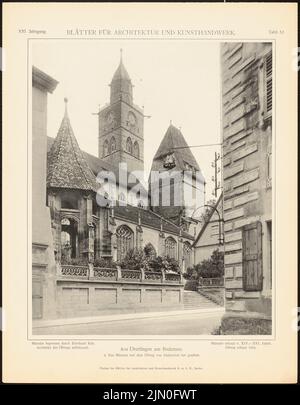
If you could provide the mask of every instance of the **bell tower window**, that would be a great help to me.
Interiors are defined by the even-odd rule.
[[[126,151],[131,154],[132,154],[132,141],[130,137],[128,137],[126,143]]]

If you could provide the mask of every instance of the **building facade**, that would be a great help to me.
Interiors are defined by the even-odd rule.
[[[56,272],[53,242],[51,231],[51,222],[50,211],[46,204],[46,183],[47,161],[47,104],[48,94],[54,91],[58,83],[57,81],[37,68],[33,66],[32,75],[32,154],[34,158],[32,162],[32,312],[34,318],[38,318],[44,315],[47,317],[52,316],[55,310],[52,304],[55,296],[55,280]]]
[[[225,271],[226,309],[232,313],[236,311],[245,315],[244,322],[255,317],[262,320],[260,333],[270,333],[272,285],[272,99],[272,43],[222,43],[221,47],[223,124],[222,137],[223,171],[223,195],[225,243]],[[224,329],[230,334],[230,315],[224,324]]]

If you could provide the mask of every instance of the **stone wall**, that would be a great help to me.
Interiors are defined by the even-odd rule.
[[[266,111],[266,58],[272,49],[271,43],[223,43],[221,47],[222,79],[223,129],[223,141],[222,145],[223,159],[224,215],[225,247],[225,273],[226,305],[227,309],[247,310],[270,313],[270,300],[264,300],[271,295],[271,275],[272,269],[270,255],[271,244],[270,240],[271,236],[268,232],[268,227],[272,217],[272,197],[270,163],[272,148],[272,130],[271,111]],[[245,289],[245,247],[243,243],[244,226],[260,223],[262,227],[262,251],[258,253],[258,259],[262,264],[262,288]]]
[[[39,69],[33,68],[32,81],[33,85],[32,90],[32,190],[32,309],[32,318],[45,318],[53,317],[55,310],[55,281],[56,273],[50,213],[49,209],[46,205],[46,176],[47,154],[47,94],[55,89],[57,82]]]
[[[145,282],[128,282],[122,281],[118,282],[100,281],[91,281],[57,280],[57,317],[74,317],[94,315],[127,313],[140,312],[174,310],[183,308],[183,284],[164,284]]]

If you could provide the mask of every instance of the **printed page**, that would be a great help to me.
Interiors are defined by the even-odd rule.
[[[4,3],[3,56],[3,380],[12,383],[293,383],[297,381],[297,338],[298,326],[296,239],[297,179],[297,6],[292,3],[155,3]]]

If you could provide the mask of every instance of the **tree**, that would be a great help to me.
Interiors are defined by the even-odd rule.
[[[223,277],[224,275],[224,253],[217,249],[213,251],[213,252],[210,258],[202,261],[202,262],[187,269],[187,271],[184,276],[187,280],[199,280],[200,277],[206,278]]]
[[[141,249],[131,249],[127,254],[123,260],[119,263],[120,267],[125,269],[138,270],[143,269],[146,271],[150,271],[159,272],[163,271],[168,272],[173,272],[180,273],[180,268],[178,263],[175,259],[167,257],[160,257],[162,256],[153,257],[147,250]]]

